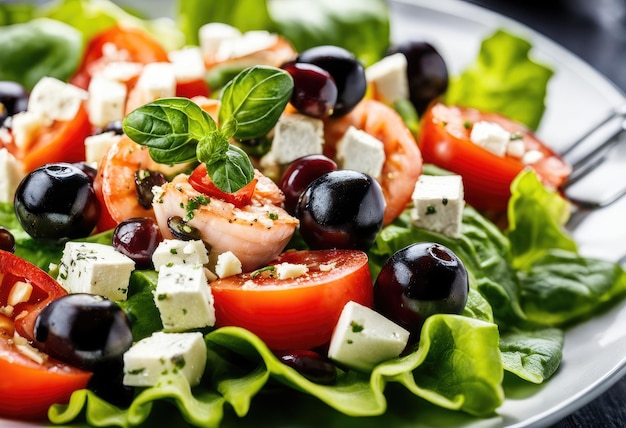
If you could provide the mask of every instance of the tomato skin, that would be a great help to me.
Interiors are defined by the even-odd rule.
[[[26,356],[17,349],[12,336],[6,330],[0,330],[0,402],[0,416],[24,419],[45,419],[49,406],[55,403],[66,403],[74,390],[86,388],[92,373],[83,371],[48,357],[43,363],[39,363]],[[11,253],[0,250],[0,305],[5,307],[7,297],[13,285],[20,280],[34,285],[29,301],[16,305],[14,313],[19,314],[26,310],[26,316],[20,316],[12,320],[18,334],[28,340],[32,340],[34,323],[38,315],[45,306],[53,300],[67,294],[65,290],[51,277],[39,268]]]
[[[82,103],[75,117],[69,121],[56,121],[49,127],[42,128],[38,133],[34,140],[24,152],[16,154],[21,162],[25,171],[29,172],[47,163],[62,162],[79,162],[85,160],[85,149],[84,142],[85,138],[92,134],[92,126],[90,123],[85,103]]]
[[[203,163],[197,166],[189,177],[189,184],[197,191],[203,193],[208,196],[223,200],[232,204],[239,208],[243,207],[250,204],[258,180],[255,178],[245,186],[237,191],[232,193],[224,192],[215,185],[207,174],[206,165]]]
[[[273,350],[306,349],[324,345],[329,341],[336,323],[345,304],[351,300],[370,307],[373,305],[373,287],[366,254],[356,250],[305,250],[301,251],[287,251],[277,258],[271,265],[283,263],[306,264],[310,271],[305,275],[290,279],[267,278],[260,274],[255,278],[250,272],[215,280],[211,284],[216,310],[216,326],[237,326],[245,328],[256,334]],[[319,269],[320,265],[335,266],[325,272]]]
[[[95,35],[88,43],[80,66],[69,82],[83,89],[87,89],[92,76],[97,70],[111,61],[120,60],[145,64],[153,62],[169,62],[166,50],[147,32],[137,28],[113,26]],[[114,45],[121,54],[122,58],[106,58],[103,49],[105,45]]]
[[[526,127],[499,114],[482,112],[476,109],[452,106],[436,103],[430,107],[422,118],[418,144],[425,162],[434,164],[462,176],[464,185],[465,201],[476,209],[482,210],[505,211],[510,195],[510,185],[514,178],[523,170],[530,167],[535,171],[544,184],[557,188],[571,172],[571,167],[562,160]],[[512,157],[500,157],[478,146],[470,141],[471,124],[479,121],[495,122],[511,133],[521,132],[527,150],[538,150],[544,155],[543,159],[529,166]]]
[[[176,89],[176,96],[179,97],[191,98],[200,96],[203,97],[210,97],[210,91],[209,87],[205,81],[201,79],[191,80],[192,81],[177,82]]]

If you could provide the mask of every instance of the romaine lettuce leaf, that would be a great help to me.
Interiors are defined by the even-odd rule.
[[[533,130],[537,130],[545,109],[545,99],[548,81],[553,74],[553,70],[532,60],[529,55],[532,46],[529,41],[511,34],[503,30],[499,30],[482,42],[479,54],[475,62],[465,69],[462,73],[451,80],[445,98],[446,104],[467,106],[490,112],[497,112],[524,124]]]

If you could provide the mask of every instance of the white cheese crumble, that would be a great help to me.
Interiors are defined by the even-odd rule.
[[[464,196],[462,178],[458,175],[435,176],[421,175],[417,181],[412,195],[413,207],[411,212],[412,220],[415,226],[438,232],[456,239],[461,236],[462,216],[464,205]]]
[[[368,175],[374,178],[380,178],[385,160],[384,144],[378,139],[364,131],[360,130],[351,125],[337,144],[337,158],[338,162],[342,168],[357,171]]]

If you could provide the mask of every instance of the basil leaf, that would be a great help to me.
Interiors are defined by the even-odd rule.
[[[209,134],[217,131],[217,126],[211,117],[196,104],[187,98],[163,98],[147,104],[135,110],[126,116],[123,122],[123,130],[131,139],[139,144],[147,146],[152,159],[160,163],[171,164],[188,162],[196,159],[196,148],[199,141]]]
[[[219,112],[219,122],[224,123],[233,119],[237,121],[237,127],[234,137],[241,140],[257,138],[265,135],[274,127],[291,96],[293,88],[293,80],[289,73],[279,68],[267,66],[254,66],[245,69],[226,85],[221,94],[221,104]]]
[[[223,191],[230,193],[235,192],[251,182],[254,177],[254,169],[246,153],[242,149],[230,144],[223,157],[218,161],[211,163],[207,163],[207,171],[215,185]]]

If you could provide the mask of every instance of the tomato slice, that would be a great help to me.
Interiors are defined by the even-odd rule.
[[[240,208],[250,204],[251,202],[258,179],[254,178],[251,182],[237,191],[232,193],[224,192],[216,186],[208,175],[205,164],[202,163],[196,167],[188,179],[190,185],[197,191],[203,193],[208,196],[216,198],[231,203],[237,207]]]
[[[179,97],[191,98],[196,97],[210,97],[210,90],[208,84],[202,79],[194,79],[196,80],[184,81],[178,81],[176,87],[176,96]]]
[[[7,309],[11,291],[16,285],[22,282],[29,284],[33,287],[30,297],[14,305],[12,315],[3,315],[3,323],[0,329],[0,398],[0,416],[5,417],[28,419],[38,419],[45,418],[48,408],[55,403],[67,403],[72,392],[78,389],[85,388],[91,376],[89,372],[83,371],[43,355],[43,361],[37,361],[20,351],[13,337],[12,326],[21,337],[32,341],[35,320],[43,308],[51,301],[68,293],[52,278],[39,268],[11,253],[0,250],[0,306]]]
[[[329,341],[336,323],[345,304],[350,300],[371,307],[373,303],[373,287],[366,253],[355,250],[292,250],[282,254],[269,266],[275,266],[282,263],[307,265],[308,272],[300,276],[284,279],[275,278],[268,269],[218,279],[210,284],[213,292],[216,312],[216,326],[237,326],[245,328],[256,334],[273,350],[306,349],[324,345]]]
[[[528,167],[532,168],[544,184],[556,188],[562,184],[571,171],[571,167],[541,141],[525,126],[499,114],[483,112],[476,109],[445,105],[441,103],[436,103],[428,109],[422,119],[418,144],[425,162],[433,164],[463,176],[465,199],[467,203],[480,210],[505,211],[510,195],[510,185],[514,178],[524,169]],[[471,126],[480,121],[495,122],[511,133],[521,133],[526,149],[540,152],[544,156],[536,162],[527,165],[517,158],[509,156],[500,157],[473,143],[470,139]]]
[[[89,42],[85,50],[81,64],[69,82],[81,88],[87,89],[92,76],[95,72],[103,67],[108,63],[114,61],[122,61],[146,64],[153,62],[169,62],[167,51],[148,33],[142,29],[129,27],[113,26],[95,35]]]

